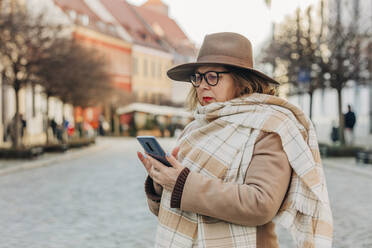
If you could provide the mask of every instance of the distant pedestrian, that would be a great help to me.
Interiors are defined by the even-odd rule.
[[[356,123],[356,116],[354,112],[352,110],[351,105],[348,105],[348,112],[344,114],[344,118],[345,134],[345,143],[348,145],[353,145],[355,137],[354,136],[354,127]]]
[[[339,129],[336,125],[336,122],[334,121],[332,121],[331,137],[331,141],[332,139],[333,143],[336,143],[339,139]]]
[[[56,137],[58,141],[59,142],[63,142],[63,135],[64,129],[62,125],[58,125],[57,123],[56,130]]]
[[[27,128],[27,121],[23,118],[23,114],[19,114],[20,118],[19,116],[21,124],[21,131],[20,129],[21,134],[21,138],[23,138],[25,133],[25,129]]]
[[[240,34],[224,32],[207,35],[202,45],[196,62],[179,65],[168,70],[167,76],[174,81],[184,81],[192,84],[188,99],[188,105],[194,112],[195,120],[186,126],[178,139],[178,146],[174,148],[172,153],[166,156],[171,167],[166,166],[150,156],[138,152],[138,156],[148,173],[145,185],[148,206],[158,219],[155,247],[244,247],[259,248],[266,247],[275,248],[279,247],[278,239],[275,233],[275,223],[282,224],[291,231],[297,247],[328,248],[332,247],[332,234],[333,230],[332,217],[324,175],[314,128],[311,121],[301,110],[284,99],[276,96],[278,82],[253,67],[252,47],[250,41]]]
[[[50,127],[52,128],[53,136],[54,137],[56,137],[57,133],[57,124],[55,120],[53,119],[51,119],[50,122]]]

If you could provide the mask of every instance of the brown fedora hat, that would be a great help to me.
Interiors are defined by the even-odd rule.
[[[230,32],[224,32],[220,33],[216,33],[205,36],[204,40],[199,52],[196,63],[187,63],[176,66],[168,70],[167,74],[172,80],[189,82],[190,75],[195,72],[196,69],[201,66],[226,65],[232,66],[246,70],[267,81],[270,83],[279,84],[276,80],[253,68],[252,46],[250,41],[245,37],[239,34]]]

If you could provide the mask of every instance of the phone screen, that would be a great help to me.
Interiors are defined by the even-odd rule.
[[[146,152],[147,153],[165,165],[171,167],[170,163],[167,161],[165,152],[164,151],[154,136],[137,136],[137,139]]]

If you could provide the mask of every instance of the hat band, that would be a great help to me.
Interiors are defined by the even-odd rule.
[[[223,64],[242,67],[245,68],[251,69],[253,68],[253,64],[248,60],[250,59],[242,59],[234,57],[222,55],[205,55],[207,56],[202,56],[197,58],[197,63],[212,63]]]

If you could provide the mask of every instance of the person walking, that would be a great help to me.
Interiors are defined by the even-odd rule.
[[[345,134],[345,140],[347,145],[353,145],[354,143],[354,127],[356,123],[356,116],[354,112],[352,110],[351,105],[348,105],[348,112],[344,114],[344,118]]]
[[[275,96],[279,83],[253,67],[251,42],[241,34],[225,32],[207,35],[204,40],[196,62],[179,65],[170,69],[167,74],[172,80],[189,82],[193,85],[187,100],[189,108],[194,110],[194,120],[186,126],[180,135],[177,146],[166,156],[172,167],[167,167],[147,154],[136,153],[149,174],[144,184],[149,208],[159,219],[154,247],[279,247],[278,240],[275,230],[275,223],[279,223],[290,230],[296,243],[296,247],[332,247],[333,223],[324,174],[314,128],[309,118],[304,115],[302,111],[282,98]]]
[[[52,129],[53,137],[56,137],[57,135],[57,127],[58,125],[54,118],[50,120],[50,126]]]

